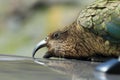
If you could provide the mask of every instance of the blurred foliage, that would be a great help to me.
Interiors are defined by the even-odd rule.
[[[78,12],[79,14],[80,9],[91,2],[95,0],[67,0],[63,1],[59,0],[0,0],[0,54],[9,54],[16,55],[31,56],[32,51],[35,46],[39,41],[43,39],[51,32],[52,32],[57,29],[66,26],[64,25],[68,25],[77,18]],[[42,54],[42,51],[41,52]]]

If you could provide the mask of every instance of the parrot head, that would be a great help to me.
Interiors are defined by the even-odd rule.
[[[103,45],[100,45],[104,42],[102,38],[101,37],[97,37],[97,36],[90,32],[88,31],[90,30],[85,30],[84,28],[77,24],[77,22],[73,22],[72,24],[66,27],[65,27],[62,29],[49,34],[46,39],[43,40],[39,42],[37,46],[34,48],[33,55],[33,59],[34,57],[36,52],[40,49],[47,46],[48,50],[43,57],[45,58],[56,57],[62,58],[73,59],[84,59],[88,57],[88,56],[92,56],[94,52],[95,53],[96,53],[104,50],[101,49],[103,49]]]

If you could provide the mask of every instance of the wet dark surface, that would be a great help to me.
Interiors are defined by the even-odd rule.
[[[91,62],[76,60],[62,60],[54,59],[52,60],[40,59],[34,62],[32,58],[24,57],[14,56],[0,55],[0,80],[120,80],[120,79],[119,75],[110,75],[95,71],[95,67],[100,63],[95,62]]]

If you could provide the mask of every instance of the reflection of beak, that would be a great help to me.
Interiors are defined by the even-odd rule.
[[[38,43],[36,47],[35,47],[33,51],[32,56],[34,58],[36,52],[41,48],[45,47],[47,45],[47,41],[46,40],[42,40],[42,41]]]

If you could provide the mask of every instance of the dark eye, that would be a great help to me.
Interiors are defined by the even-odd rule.
[[[59,39],[60,37],[60,32],[57,32],[53,34],[53,38],[55,39]]]

